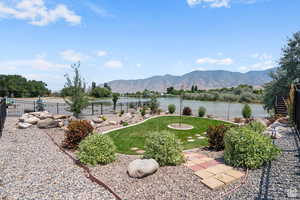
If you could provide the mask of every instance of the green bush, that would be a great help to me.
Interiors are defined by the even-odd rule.
[[[199,106],[198,113],[199,118],[200,117],[204,117],[206,112],[206,108],[202,106],[200,108]]]
[[[116,160],[116,154],[115,156],[116,148],[113,142],[110,138],[109,136],[100,134],[94,134],[90,136],[89,136],[79,144],[79,151],[77,155],[80,161],[84,164],[89,164],[93,165],[100,164],[107,164],[112,162]]]
[[[144,106],[141,110],[140,108],[140,112],[142,116],[145,116],[146,112],[146,108]]]
[[[183,112],[182,110],[182,114],[188,116],[192,115],[192,111],[190,107],[184,107]]]
[[[246,127],[252,130],[261,134],[265,131],[267,127],[263,124],[261,122],[255,121],[254,121],[250,122],[250,123],[246,125]]]
[[[237,167],[254,168],[258,168],[267,162],[275,159],[281,153],[277,146],[275,146],[270,138],[252,130],[248,128],[244,127],[242,128],[232,128],[226,133],[224,138],[225,146],[225,150],[224,155],[225,163]]]
[[[184,158],[182,152],[182,147],[181,145],[174,134],[166,131],[161,131],[163,132],[156,132],[149,134],[150,135],[146,138],[145,145],[145,150],[144,157],[148,159],[151,158],[155,159],[160,165],[160,166],[171,165],[177,165],[181,164],[184,160]]]
[[[227,131],[229,130],[229,126],[226,126],[222,124],[221,125],[211,126],[210,125],[207,131],[208,140],[209,144],[210,147],[218,151],[223,150],[224,148],[224,136],[226,132]]]
[[[176,111],[176,107],[175,104],[169,104],[168,106],[168,110],[170,114],[172,114]]]
[[[245,104],[242,110],[242,113],[243,117],[247,119],[251,117],[252,116],[252,112],[251,107],[247,104]]]

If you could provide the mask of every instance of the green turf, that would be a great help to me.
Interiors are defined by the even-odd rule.
[[[194,134],[199,134],[202,136],[209,126],[212,125],[226,124],[226,122],[204,118],[200,118],[184,116],[182,118],[182,122],[186,124],[192,125],[194,128],[190,130],[174,130],[167,127],[170,124],[174,123],[178,123],[180,118],[179,116],[164,116],[156,118],[150,119],[143,123],[138,125],[118,130],[108,133],[108,134],[113,140],[116,146],[119,153],[128,154],[137,154],[129,149],[133,147],[137,147],[140,149],[144,149],[144,144],[146,136],[152,132],[157,131],[167,130],[176,134],[177,138],[182,142],[184,149],[190,149],[207,145],[208,143],[207,139],[198,139]],[[193,142],[187,142],[189,136],[196,140]]]

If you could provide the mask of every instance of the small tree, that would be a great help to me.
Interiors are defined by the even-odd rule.
[[[176,111],[176,107],[175,104],[169,104],[168,106],[168,110],[170,114],[172,114]]]
[[[204,117],[206,112],[206,108],[202,106],[200,108],[199,106],[198,113],[199,118],[200,117]]]
[[[88,101],[87,97],[85,93],[85,84],[83,79],[81,78],[79,70],[80,66],[80,62],[77,63],[79,64],[74,64],[70,66],[73,68],[75,74],[73,78],[70,78],[68,74],[66,75],[65,76],[67,81],[65,85],[65,88],[69,88],[70,90],[70,96],[67,98],[64,97],[65,102],[70,106],[70,110],[73,114],[77,118],[82,111],[82,110],[88,106]]]
[[[117,102],[119,98],[119,94],[117,93],[113,93],[112,95],[113,107],[114,111],[116,111]]]
[[[154,95],[152,95],[150,101],[150,105],[149,106],[152,114],[156,113],[157,112],[159,107],[159,103],[156,96]]]
[[[244,118],[248,119],[252,116],[252,112],[251,107],[247,104],[245,104],[242,110],[242,114]]]

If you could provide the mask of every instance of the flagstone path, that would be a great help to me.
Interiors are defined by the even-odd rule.
[[[189,168],[195,172],[195,175],[199,176],[201,182],[209,188],[213,190],[223,187],[238,180],[245,175],[244,173],[237,170],[229,166],[228,166],[221,162],[200,153],[192,152],[184,152],[184,155],[187,161],[184,165]]]

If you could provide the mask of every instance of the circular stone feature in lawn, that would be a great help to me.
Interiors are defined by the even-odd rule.
[[[173,123],[174,124],[169,124],[168,127],[169,128],[177,130],[190,130],[194,128],[192,125],[185,124]]]

